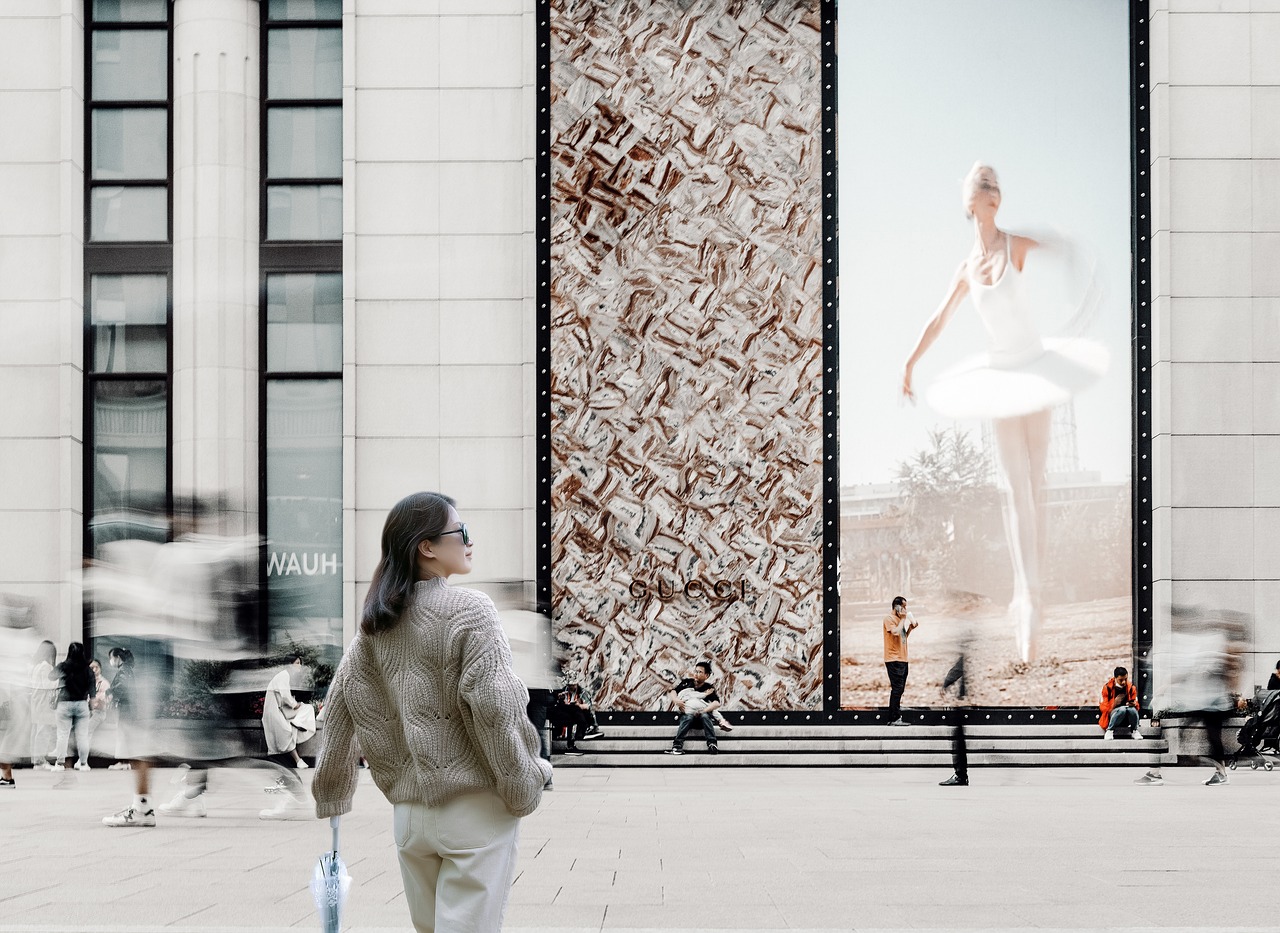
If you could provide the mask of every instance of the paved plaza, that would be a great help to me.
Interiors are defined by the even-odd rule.
[[[1134,786],[1135,768],[981,769],[968,789],[936,786],[947,773],[929,769],[558,769],[555,789],[524,824],[520,857],[505,928],[512,933],[562,931],[833,930],[1280,930],[1276,893],[1280,867],[1280,773],[1236,772],[1224,788],[1204,787],[1207,768],[1168,768],[1163,787]],[[130,774],[95,770],[58,789],[59,775],[21,770],[17,790],[0,790],[0,933],[220,933],[271,933],[319,928],[307,887],[314,858],[328,843],[327,821],[260,822],[267,771],[216,771],[207,819],[163,819],[156,829],[108,830],[99,817],[129,801]],[[354,880],[344,927],[354,933],[410,931],[390,832],[391,809],[367,777],[344,824],[344,856]],[[158,771],[156,800],[171,796],[174,771]]]

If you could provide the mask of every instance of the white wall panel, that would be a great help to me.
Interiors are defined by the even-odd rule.
[[[423,366],[440,362],[440,303],[435,301],[386,301],[360,300],[355,303],[355,359],[362,365],[398,364]]]
[[[1179,231],[1245,231],[1251,229],[1253,169],[1248,160],[1218,160],[1178,159],[1170,162],[1170,219],[1173,229]]]
[[[355,465],[356,497],[370,509],[388,509],[407,494],[418,491],[443,489],[440,462],[440,440],[432,437],[398,437],[394,438],[363,438],[356,447]]]
[[[449,364],[468,364],[519,365],[524,358],[524,333],[525,319],[522,300],[459,300],[441,302],[439,306],[439,355],[442,362]]]
[[[437,366],[358,366],[355,380],[357,437],[436,437],[441,425],[440,373]]]
[[[1175,435],[1171,440],[1172,471],[1172,506],[1177,507],[1248,507],[1254,505],[1254,438],[1246,435],[1211,436],[1201,435]]]
[[[355,230],[362,235],[433,235],[440,232],[440,183],[441,167],[438,163],[420,162],[362,162],[355,166]]]
[[[1172,366],[1171,405],[1171,429],[1174,434],[1248,434],[1252,432],[1253,413],[1250,401],[1253,395],[1252,365],[1245,363],[1179,363]]]
[[[1250,81],[1251,44],[1250,17],[1245,13],[1230,15],[1216,13],[1170,15],[1168,29],[1168,67],[1169,83],[1176,85],[1247,85]]]
[[[1174,581],[1203,579],[1226,580],[1255,580],[1254,539],[1254,509],[1181,508],[1171,510],[1171,572]]]

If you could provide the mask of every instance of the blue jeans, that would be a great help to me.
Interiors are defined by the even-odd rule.
[[[1137,729],[1139,722],[1138,712],[1133,706],[1119,707],[1112,710],[1108,722],[1107,730],[1112,732]]]
[[[56,714],[57,728],[57,760],[60,764],[68,755],[70,735],[74,729],[78,763],[87,764],[89,752],[89,722],[90,714],[88,700],[83,701],[60,701],[57,706]]]
[[[711,748],[717,747],[717,740],[712,713],[698,712],[700,713],[685,713],[681,715],[673,742],[673,748],[682,749],[685,736],[696,720],[701,723],[707,746]]]

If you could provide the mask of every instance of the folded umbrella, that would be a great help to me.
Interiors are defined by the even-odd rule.
[[[323,933],[340,933],[341,912],[352,881],[339,854],[339,816],[330,818],[333,836],[332,850],[321,855],[314,870],[310,886],[321,920]]]

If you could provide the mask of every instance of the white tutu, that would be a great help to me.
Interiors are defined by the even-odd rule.
[[[926,389],[925,400],[940,415],[956,419],[996,419],[1014,417],[1056,407],[1099,380],[1109,367],[1110,357],[1108,349],[1095,341],[1078,338],[1048,338],[1041,341],[1043,349],[1029,359],[1009,364],[995,365],[989,353],[975,354],[940,374]]]

